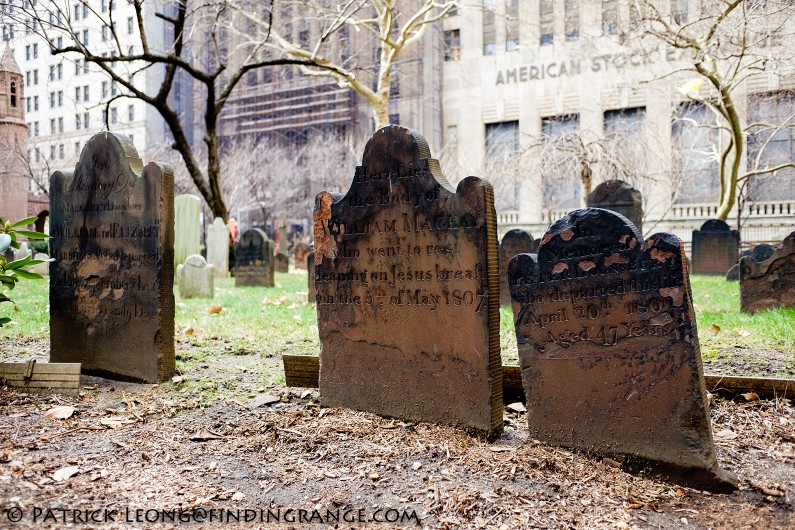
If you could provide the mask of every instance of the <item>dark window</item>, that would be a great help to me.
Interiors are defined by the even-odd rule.
[[[482,14],[483,20],[482,24],[483,42],[483,55],[493,55],[496,51],[496,13],[496,0],[483,0],[483,10]]]
[[[543,168],[544,190],[544,205],[556,208],[578,208],[581,203],[580,161],[577,157],[577,151],[575,147],[577,141],[576,136],[579,131],[579,114],[569,114],[542,118],[542,133],[545,139]]]
[[[607,35],[616,33],[618,29],[618,0],[602,0],[602,26],[603,34]]]
[[[10,103],[11,107],[16,108],[17,106],[17,87],[16,82],[11,81],[10,86]]]
[[[795,124],[792,119],[795,114],[795,92],[786,91],[757,95],[750,97],[748,107],[749,123],[754,124],[748,137],[748,170],[753,171],[759,169],[772,168],[792,162],[795,158]],[[795,200],[795,168],[784,167],[774,171],[751,176],[749,184],[749,199],[754,200]]]
[[[554,4],[553,0],[540,0],[540,45],[551,44],[554,42]]]
[[[565,16],[564,18],[566,41],[578,40],[579,36],[579,16],[580,2],[577,0],[565,0],[564,7],[564,12]]]
[[[719,135],[715,113],[704,104],[691,102],[680,105],[675,114],[673,123],[674,169],[683,182],[682,192],[676,201],[680,203],[697,203],[714,202],[719,196]]]
[[[506,0],[505,7],[505,18],[506,40],[506,51],[514,51],[519,49],[520,38],[519,31],[519,0]]]
[[[455,61],[460,59],[461,48],[460,39],[460,30],[456,29],[454,30],[444,31],[445,50],[444,59],[446,61]]]

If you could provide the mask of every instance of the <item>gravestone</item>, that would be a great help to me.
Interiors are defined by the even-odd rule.
[[[315,281],[315,254],[312,250],[307,256],[308,282],[308,299],[309,303],[315,303],[316,294]]]
[[[173,174],[164,167],[151,163],[144,167],[129,137],[106,132],[93,136],[84,147],[74,173],[53,173],[50,184],[51,255],[56,260],[50,263],[50,323],[51,363],[82,363],[83,372],[103,375],[113,378],[153,383],[168,380],[175,371],[174,343],[173,246],[174,224]]]
[[[573,211],[553,224],[544,236],[536,259],[527,253],[514,257],[508,267],[524,391],[526,395],[530,438],[596,453],[624,455],[660,466],[675,479],[702,489],[731,489],[731,478],[718,467],[712,437],[694,311],[681,240],[672,234],[658,233],[645,240],[627,218],[608,210],[587,208]]]
[[[274,287],[274,266],[273,243],[264,232],[258,229],[248,229],[240,238],[235,248],[235,286],[257,286]]]
[[[309,254],[311,250],[310,246],[305,243],[299,242],[293,246],[292,253],[294,257],[295,268],[303,269],[307,269],[307,259]]]
[[[505,306],[511,306],[511,300],[508,286],[507,269],[508,263],[513,256],[522,253],[533,253],[537,248],[534,238],[528,231],[519,228],[509,230],[503,237],[499,245],[499,265],[500,287],[500,305]]]
[[[285,273],[289,273],[289,258],[286,253],[281,252],[277,252],[274,257],[275,269],[276,272]]]
[[[195,254],[188,257],[184,263],[177,266],[177,282],[181,298],[191,298],[195,297],[204,298],[213,298],[214,292],[214,283],[213,279],[214,273],[212,264],[208,264],[201,255]]]
[[[460,181],[455,192],[445,179],[424,138],[406,128],[391,126],[378,130],[368,142],[349,191],[344,197],[321,191],[315,200],[314,223],[318,323],[321,342],[319,386],[322,406],[344,406],[392,417],[456,425],[491,437],[502,431],[501,370],[499,339],[499,289],[495,209],[491,184],[473,176]]]
[[[762,309],[785,307],[795,307],[795,232],[792,232],[766,261],[759,262],[751,256],[743,257],[740,262],[740,302],[742,311],[753,313]]]
[[[48,260],[50,259],[48,255],[43,253],[37,253],[33,259],[45,261],[44,262],[37,264],[29,269],[33,272],[45,276],[49,275],[49,268],[50,268]]]
[[[220,217],[216,217],[211,224],[207,226],[206,240],[207,262],[213,265],[213,272],[216,277],[227,277],[229,273],[229,256],[230,234],[227,226]]]
[[[751,251],[750,255],[757,263],[761,263],[772,257],[776,249],[771,244],[761,243],[763,244],[756,245],[752,251]]]
[[[287,240],[288,236],[287,231],[287,222],[286,218],[283,214],[281,217],[280,215],[279,226],[280,231],[279,234],[279,238],[277,248],[277,253],[287,254],[288,241]]]
[[[200,249],[201,229],[200,225],[201,209],[201,200],[196,196],[188,194],[185,194],[175,197],[175,231],[174,254],[174,267],[184,262],[188,256],[200,253]]]
[[[738,261],[740,237],[736,230],[732,230],[725,221],[714,219],[705,222],[700,229],[692,231],[691,270],[692,274],[719,275],[725,275],[730,268]]]
[[[739,269],[739,262],[731,267],[727,272],[725,277],[726,281],[739,281],[739,276],[740,274]]]
[[[20,248],[14,251],[13,259],[10,261],[17,261],[23,259],[32,254],[32,252],[29,248],[28,242],[20,242]]]
[[[587,197],[586,205],[590,207],[606,209],[621,214],[630,220],[642,235],[642,225],[643,213],[642,196],[640,192],[624,181],[618,180],[608,180],[598,185]]]

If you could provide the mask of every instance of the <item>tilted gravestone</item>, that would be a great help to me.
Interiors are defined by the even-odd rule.
[[[642,235],[643,232],[642,227],[643,213],[642,196],[640,192],[624,181],[618,180],[608,180],[598,185],[587,197],[586,205],[590,207],[606,209],[620,214],[629,219],[635,226]]]
[[[725,221],[715,219],[704,222],[700,230],[692,231],[691,270],[692,274],[719,275],[723,276],[738,261],[740,237],[736,230],[732,230]]]
[[[644,241],[635,227],[623,216],[603,209],[578,209],[553,224],[543,238],[536,259],[527,253],[514,257],[508,267],[524,390],[526,394],[530,437],[558,445],[606,454],[626,455],[643,462],[656,463],[677,480],[704,489],[732,489],[732,478],[718,467],[713,444],[694,312],[682,241],[672,234],[658,233]]]
[[[493,189],[486,181],[472,176],[461,181],[455,192],[445,179],[424,138],[408,129],[391,125],[376,132],[368,142],[349,191],[344,197],[321,191],[315,202],[314,223],[318,323],[321,342],[319,389],[323,406],[344,406],[393,417],[455,425],[490,436],[501,432],[502,421],[497,244]]]
[[[784,307],[795,307],[795,232],[792,232],[768,259],[760,262],[751,256],[743,257],[740,262],[740,294],[741,310],[752,313],[762,309]]]
[[[757,263],[761,263],[771,257],[775,251],[775,247],[769,244],[763,243],[756,246],[750,251],[746,251],[742,253],[741,257],[748,256],[752,257]],[[727,272],[726,277],[727,281],[740,281],[740,263],[738,262],[731,267]]]
[[[528,231],[516,228],[508,231],[503,237],[499,245],[499,264],[500,286],[500,306],[511,306],[511,300],[508,286],[507,267],[510,260],[515,255],[523,253],[534,253],[538,247],[533,237]]]
[[[216,217],[211,224],[207,226],[206,243],[207,262],[213,265],[213,272],[216,277],[227,277],[229,273],[229,256],[230,234],[227,226],[220,217]]]
[[[188,194],[184,194],[176,197],[174,201],[175,219],[174,267],[184,262],[188,256],[200,253],[201,235],[200,219],[201,217],[201,200],[196,196]]]
[[[295,268],[306,269],[307,267],[307,260],[308,256],[311,251],[310,246],[302,242],[298,242],[293,246],[292,253],[294,257]]]
[[[235,286],[260,286],[271,287],[275,286],[274,277],[274,264],[273,243],[264,232],[258,229],[251,229],[242,234],[235,248]]]
[[[174,225],[173,174],[169,168],[150,163],[144,168],[133,145],[126,136],[105,132],[93,136],[83,149],[73,174],[57,172],[52,175],[50,192],[51,250],[54,261],[50,263],[50,323],[51,363],[82,363],[83,371],[123,379],[154,383],[170,379],[175,371],[174,344],[173,245]]]
[[[275,267],[275,272],[285,273],[289,273],[289,258],[286,253],[281,252],[277,252],[274,257]]]
[[[214,294],[214,266],[207,263],[201,255],[196,254],[188,257],[184,263],[177,266],[177,280],[180,296],[183,298],[191,298],[195,297],[206,298],[212,298]]]
[[[307,256],[308,282],[308,299],[309,303],[314,303],[316,295],[315,282],[315,254],[312,250]]]

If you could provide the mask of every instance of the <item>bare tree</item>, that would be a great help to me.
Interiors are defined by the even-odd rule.
[[[784,34],[792,34],[795,5],[787,0],[719,0],[701,3],[700,11],[680,9],[688,3],[635,0],[634,5],[642,20],[638,31],[679,51],[686,64],[667,76],[689,72],[692,76],[679,90],[691,100],[711,110],[717,119],[696,124],[719,131],[712,158],[719,171],[719,185],[717,217],[726,220],[735,205],[739,187],[754,188],[744,184],[758,176],[779,172],[794,165],[790,157],[779,158],[764,156],[767,148],[783,130],[793,127],[793,115],[778,117],[777,121],[752,123],[742,110],[746,82],[758,76],[783,76],[792,65],[792,54],[780,45],[787,41]],[[747,155],[751,162],[742,167]],[[750,140],[754,150],[748,150]]]
[[[196,188],[214,214],[224,219],[228,218],[228,209],[221,183],[221,165],[219,153],[218,120],[231,93],[247,73],[259,68],[291,64],[308,66],[318,64],[310,58],[270,57],[263,53],[270,37],[270,16],[252,28],[240,15],[253,3],[246,0],[223,0],[212,2],[197,0],[125,0],[133,9],[133,16],[127,20],[116,19],[114,4],[124,0],[103,0],[102,5],[88,0],[69,2],[46,0],[38,2],[23,2],[6,11],[5,18],[49,43],[51,54],[78,57],[98,66],[122,91],[105,102],[106,110],[118,98],[136,98],[152,106],[163,118],[173,140],[172,147],[178,151]],[[188,128],[174,104],[175,82],[180,77],[190,80],[201,94],[202,109],[203,147],[197,151],[191,144]],[[90,19],[92,28],[102,28],[102,42],[90,41],[84,18]],[[161,71],[162,76],[156,84],[141,82],[147,71]],[[246,39],[230,47],[229,34],[250,31]],[[82,15],[78,21],[73,14],[78,12]],[[2,4],[14,4],[7,0]]]

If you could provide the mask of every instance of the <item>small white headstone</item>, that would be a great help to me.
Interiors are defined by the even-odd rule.
[[[207,256],[207,261],[214,266],[214,274],[218,277],[224,277],[228,276],[229,270],[229,263],[228,259],[230,238],[229,229],[220,217],[216,217],[212,223],[207,228],[206,240]]]
[[[183,298],[199,297],[208,298],[212,298],[214,294],[213,275],[213,265],[208,265],[205,260],[201,255],[194,254],[188,257],[184,264],[180,264],[177,269],[177,279],[180,295]]]

